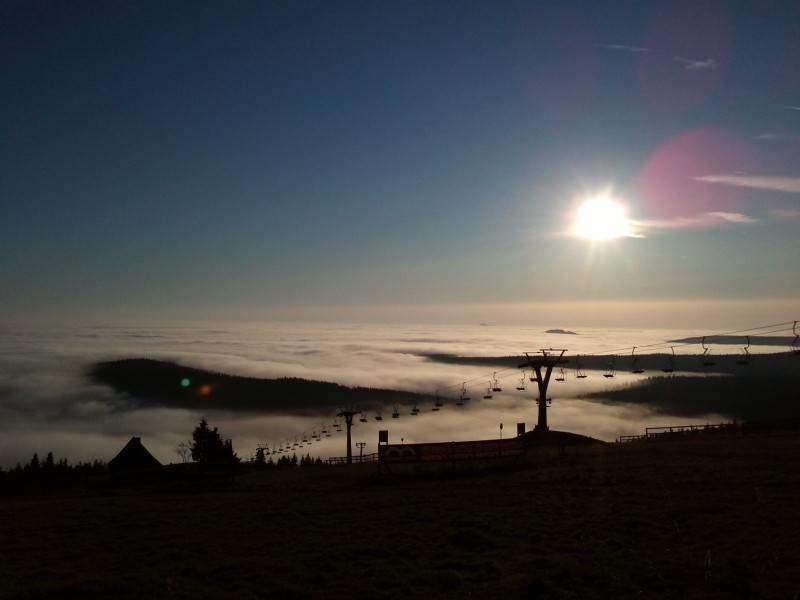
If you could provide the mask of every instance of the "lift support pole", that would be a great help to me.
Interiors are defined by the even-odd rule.
[[[536,374],[536,379],[539,393],[538,406],[538,420],[535,430],[545,432],[549,430],[547,419],[547,391],[553,367],[568,362],[563,356],[567,349],[539,349],[539,352],[543,355],[532,357],[525,353],[527,361],[519,366],[520,369],[531,368]],[[541,374],[544,368],[544,376]]]
[[[359,413],[358,411],[348,410],[343,410],[338,413],[338,417],[344,417],[347,431],[347,447],[346,460],[347,464],[352,464],[351,430],[353,421],[353,416]]]

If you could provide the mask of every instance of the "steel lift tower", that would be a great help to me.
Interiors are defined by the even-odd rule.
[[[545,432],[549,430],[547,419],[547,406],[548,402],[547,391],[553,368],[558,365],[564,364],[569,361],[563,357],[567,349],[540,349],[541,356],[537,355],[531,356],[526,352],[525,355],[527,359],[525,363],[519,365],[520,370],[530,368],[535,372],[539,392],[538,405],[538,422],[535,427],[535,431]]]

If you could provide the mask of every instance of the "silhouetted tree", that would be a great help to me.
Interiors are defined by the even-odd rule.
[[[28,470],[37,474],[40,469],[40,461],[38,455],[38,453],[34,453],[30,462],[28,466]]]
[[[175,452],[180,458],[182,463],[186,463],[188,460],[192,452],[191,443],[187,441],[182,441],[177,444],[175,448]]]
[[[266,464],[265,454],[263,448],[259,447],[256,451],[254,461],[257,466],[262,467]]]
[[[231,440],[223,440],[217,428],[210,429],[205,418],[203,418],[193,432],[193,444],[191,448],[191,456],[194,461],[200,463],[238,463],[239,459],[233,450]]]

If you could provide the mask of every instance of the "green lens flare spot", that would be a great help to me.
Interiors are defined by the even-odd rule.
[[[189,386],[190,386],[191,382],[189,378],[183,378],[181,381],[181,386],[185,388]]]

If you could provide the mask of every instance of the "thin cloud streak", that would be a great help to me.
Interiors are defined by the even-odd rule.
[[[708,58],[700,60],[690,59],[678,56],[674,56],[674,60],[685,65],[685,70],[700,70],[715,69],[719,66],[716,60],[712,58]]]
[[[729,185],[731,186],[789,193],[800,193],[800,177],[782,176],[735,175],[721,174],[711,174],[693,178],[694,180],[710,183]]]
[[[790,105],[784,105],[783,108],[787,110],[789,110],[800,111],[800,106]]]
[[[796,209],[774,209],[769,211],[769,216],[774,219],[791,221],[800,220],[800,210]]]
[[[782,133],[768,132],[756,135],[754,139],[759,141],[770,142],[783,142],[792,141],[798,139],[798,136],[789,134]]]
[[[620,44],[602,44],[600,47],[608,49],[628,52],[638,54],[643,53],[650,52],[649,48],[637,46]]]
[[[759,222],[759,220],[742,213],[721,211],[715,211],[689,217],[681,217],[673,219],[663,220],[652,220],[638,221],[637,224],[643,231],[652,230],[702,229],[718,227],[733,224],[739,225],[754,224]]]

